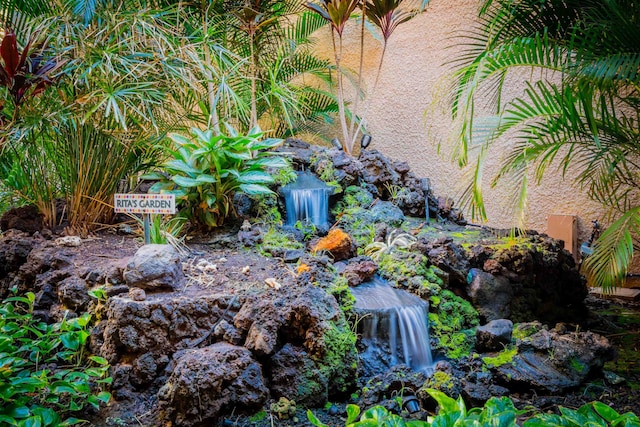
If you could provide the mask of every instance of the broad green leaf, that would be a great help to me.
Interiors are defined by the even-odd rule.
[[[346,423],[349,424],[355,421],[360,413],[361,411],[359,406],[351,404],[348,404],[346,408],[347,415],[347,419]]]
[[[256,184],[241,184],[239,187],[242,191],[249,195],[260,195],[273,194],[273,191],[269,189],[269,188],[262,185]]]
[[[196,187],[201,185],[203,184],[196,179],[186,177],[178,176],[174,176],[173,178],[172,176],[172,181],[177,185],[181,187],[187,187],[185,188]]]

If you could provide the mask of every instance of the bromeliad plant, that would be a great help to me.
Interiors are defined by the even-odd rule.
[[[254,128],[246,135],[238,134],[236,130],[228,126],[228,134],[216,134],[211,129],[204,131],[192,127],[193,138],[175,134],[169,135],[175,146],[166,148],[167,153],[172,159],[164,164],[164,171],[168,174],[169,178],[159,173],[147,174],[147,178],[161,180],[150,188],[152,192],[170,192],[176,194],[177,200],[181,207],[180,214],[195,223],[210,229],[222,225],[227,217],[233,214],[233,197],[236,192],[242,192],[249,195],[261,195],[274,193],[267,186],[275,181],[267,171],[287,167],[289,163],[283,158],[266,151],[280,144],[282,140],[273,138],[262,139],[263,134],[259,128]]]

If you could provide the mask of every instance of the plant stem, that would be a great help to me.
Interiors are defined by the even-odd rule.
[[[343,133],[343,140],[342,145],[344,150],[347,154],[351,154],[351,148],[348,144],[349,139],[349,135],[346,121],[346,117],[344,101],[344,94],[341,68],[340,64],[342,52],[342,36],[339,34],[339,49],[336,49],[335,35],[332,29],[332,40],[335,57],[337,73],[338,91],[338,100],[339,116]]]
[[[360,126],[354,131],[355,123],[358,121],[357,118],[358,109],[360,96],[362,88],[362,80],[364,56],[364,40],[365,28],[366,6],[366,1],[363,1],[362,8],[362,15],[360,33],[360,54],[359,63],[358,80],[356,90],[353,113],[351,120],[349,132],[349,152],[351,152],[355,143]]]

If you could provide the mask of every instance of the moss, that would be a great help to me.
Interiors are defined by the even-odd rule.
[[[268,231],[264,234],[262,243],[260,246],[260,251],[263,256],[271,256],[272,251],[293,250],[301,249],[304,247],[302,243],[292,239],[286,234],[280,231],[275,227],[270,227]]]
[[[326,377],[331,379],[330,386],[334,393],[346,393],[355,385],[357,368],[356,335],[349,327],[343,317],[338,321],[329,323],[329,327],[326,329],[323,337],[326,350],[324,357],[319,362],[320,370]]]
[[[278,208],[278,197],[274,194],[263,195],[255,196],[255,211],[256,221],[266,224],[279,225],[282,223],[282,216]]]
[[[349,314],[352,310],[355,303],[355,298],[352,294],[346,278],[342,276],[337,276],[331,284],[328,290],[329,294],[333,295],[336,300],[345,314]]]
[[[499,367],[506,364],[510,363],[514,363],[513,359],[517,354],[517,346],[508,346],[500,352],[495,356],[491,356],[483,357],[482,360],[485,365],[490,368],[493,367]]]
[[[435,371],[431,377],[427,379],[427,380],[422,387],[422,389],[435,389],[440,391],[448,395],[454,390],[455,384],[452,376],[446,372],[440,371]]]
[[[333,163],[329,157],[324,153],[319,152],[313,155],[312,155],[310,160],[312,168],[314,168],[317,176],[328,185],[334,188],[334,194],[340,194],[343,190],[338,180],[338,175]]]
[[[447,357],[454,359],[462,357],[470,353],[474,343],[474,335],[472,328],[476,327],[479,323],[479,317],[477,312],[469,302],[459,297],[447,290],[442,290],[439,295],[435,295],[430,298],[431,305],[430,309],[429,318],[431,335],[436,339],[436,344],[435,348],[445,353]]]
[[[584,373],[588,368],[581,360],[576,357],[571,357],[570,362],[571,369],[580,374]]]

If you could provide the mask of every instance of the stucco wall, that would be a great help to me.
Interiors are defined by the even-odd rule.
[[[398,28],[390,41],[377,87],[373,87],[382,45],[369,35],[366,42],[365,84],[369,95],[360,111],[364,113],[369,133],[373,136],[372,148],[378,149],[391,157],[407,161],[419,175],[430,177],[436,194],[457,197],[466,181],[463,177],[464,173],[451,160],[449,139],[451,135],[452,123],[448,110],[442,108],[451,67],[447,65],[461,50],[447,47],[454,44],[453,37],[470,27],[476,16],[478,4],[477,0],[432,0],[426,12]],[[559,174],[548,173],[540,186],[530,185],[530,194],[527,227],[546,233],[548,214],[571,214],[579,216],[580,239],[586,240],[591,230],[591,219],[605,219],[605,212],[597,203],[593,202],[570,181]],[[516,223],[509,204],[511,193],[505,184],[493,190],[487,184],[484,193],[487,204],[488,226],[509,227]],[[359,47],[357,29],[353,25],[345,33],[345,49],[344,60],[351,69],[356,69]],[[506,137],[491,153],[486,176],[488,182],[497,169],[501,158],[508,148],[509,141]],[[322,55],[331,55],[329,30],[321,35]],[[507,96],[519,95],[523,84],[516,82],[506,91]],[[438,142],[443,146],[438,154]]]

